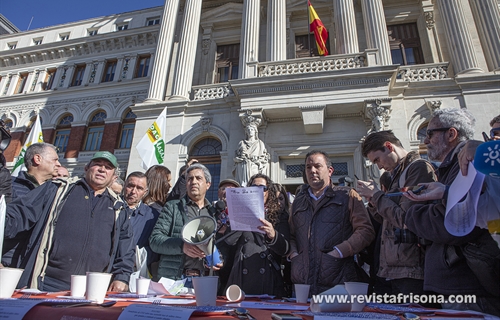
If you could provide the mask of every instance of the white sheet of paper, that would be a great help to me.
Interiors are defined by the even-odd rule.
[[[477,216],[477,206],[484,178],[484,174],[477,172],[473,165],[472,161],[469,165],[467,176],[463,176],[460,171],[450,186],[448,194],[446,212],[444,222],[446,228],[449,233],[455,236],[464,236],[471,232],[476,224]],[[460,201],[466,194],[466,198],[461,203]]]
[[[154,297],[150,297],[148,298],[143,298],[135,299],[132,301],[142,302],[146,302],[153,303],[153,301],[158,301],[158,304],[193,304],[197,303],[195,299],[186,299],[178,298],[180,299],[174,298],[164,298]]]
[[[175,281],[171,279],[162,277],[158,282],[151,281],[150,284],[149,291],[148,289],[148,294],[158,294],[171,295],[175,295],[184,287],[185,279]]]
[[[264,219],[264,198],[263,189],[259,187],[247,187],[245,188],[230,188],[226,189],[226,196],[228,211],[228,215],[232,231],[248,231],[265,233],[257,228],[262,225],[259,219]]]
[[[131,304],[125,308],[119,316],[118,320],[130,320],[147,319],[166,320],[177,319],[175,320],[184,319],[189,319],[191,315],[195,310],[194,309],[190,309],[178,307],[163,306],[140,304]]]
[[[15,320],[22,319],[30,309],[44,301],[41,299],[0,299],[0,318],[3,320],[11,320],[9,319]]]
[[[247,301],[243,301],[239,303],[227,304],[223,306],[228,307],[235,308],[239,307],[253,309],[277,310],[285,310],[294,311],[298,310],[301,311],[308,310],[310,306],[304,305],[282,304],[259,302]]]

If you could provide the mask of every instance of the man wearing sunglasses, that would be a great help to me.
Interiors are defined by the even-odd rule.
[[[462,255],[462,247],[469,243],[478,243],[479,239],[484,239],[489,243],[494,242],[487,229],[481,228],[476,225],[470,234],[460,237],[451,235],[445,227],[444,220],[446,209],[446,198],[432,203],[416,203],[409,208],[406,215],[405,224],[414,234],[433,242],[426,249],[424,273],[424,290],[447,296],[448,295],[473,294],[477,299],[476,303],[461,304],[457,303],[444,303],[443,307],[453,309],[470,309],[498,315],[500,311],[498,304],[498,298],[487,292],[473,271],[488,272],[488,270],[473,270],[468,266],[468,262]],[[473,137],[475,120],[471,113],[465,109],[449,108],[435,111],[428,125],[427,136],[424,141],[427,146],[429,159],[440,162],[440,166],[437,170],[438,181],[445,185],[451,185],[460,170],[458,158],[458,154],[467,141]]]
[[[491,130],[490,131],[490,139],[493,140],[500,140],[500,115],[498,115],[490,121]]]

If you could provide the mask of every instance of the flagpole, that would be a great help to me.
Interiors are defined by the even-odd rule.
[[[308,25],[307,23],[308,39],[308,43],[309,57],[312,57],[312,48],[310,48],[311,44],[310,37],[310,11],[309,13],[310,8],[309,4],[309,0],[307,0],[306,2],[307,8],[307,12],[306,10]]]

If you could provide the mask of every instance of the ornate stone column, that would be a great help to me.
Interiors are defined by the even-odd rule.
[[[241,41],[240,39],[239,73],[238,78],[242,79],[246,78],[257,77],[257,69],[254,67],[248,64],[248,62],[256,62],[258,59],[259,39],[260,11],[259,13],[260,5],[260,0],[244,0],[243,9],[242,20]]]
[[[170,63],[175,30],[176,19],[179,5],[179,0],[165,0],[165,2],[159,34],[156,53],[154,61],[154,68],[152,71],[151,79],[147,98],[145,102],[152,101],[160,101],[164,100],[168,76],[168,71]]]
[[[480,68],[477,60],[471,36],[467,28],[467,23],[460,0],[437,0],[436,3],[443,20],[444,27],[450,55],[452,61],[455,74],[462,74],[479,72],[483,72]]]
[[[169,99],[189,99],[189,92],[191,88],[195,62],[200,24],[202,0],[186,0],[182,28],[180,36],[179,51],[175,68],[175,77],[173,83],[172,97]],[[159,68],[155,65],[155,69]]]
[[[382,0],[361,0],[364,25],[368,49],[377,48],[379,52],[380,61],[378,61],[378,65],[391,65],[392,61],[386,24]]]
[[[337,53],[340,54],[347,54],[359,52],[358,40],[355,17],[355,12],[353,2],[353,0],[333,0],[334,16]]]
[[[38,77],[35,85],[34,92],[38,92],[42,91],[42,86],[47,76],[47,71],[46,69],[42,69],[41,71],[40,69],[39,75]],[[0,87],[1,89],[1,84]]]
[[[496,0],[469,0],[469,1],[477,28],[485,57],[490,71],[500,70],[500,10]]]
[[[267,50],[266,57],[267,61],[279,61],[286,60],[286,0],[268,0],[267,21]]]
[[[14,94],[14,90],[15,91],[19,81],[20,75],[19,73],[15,73],[8,79],[5,90],[5,94],[2,95],[7,95],[9,96]]]

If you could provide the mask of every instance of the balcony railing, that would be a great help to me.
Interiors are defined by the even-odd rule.
[[[194,95],[192,100],[208,100],[224,98],[230,95],[232,91],[228,83],[216,83],[218,84],[205,85],[193,87]]]
[[[366,59],[366,55],[363,53],[358,53],[356,54],[342,55],[328,56],[320,58],[318,57],[294,59],[276,62],[269,62],[259,63],[258,68],[258,77],[263,77],[298,74],[313,73],[319,72],[341,70],[359,68],[367,66]]]
[[[448,78],[448,62],[444,63],[426,64],[413,65],[409,66],[400,66],[398,69],[397,79],[409,82],[422,81],[436,80]]]

